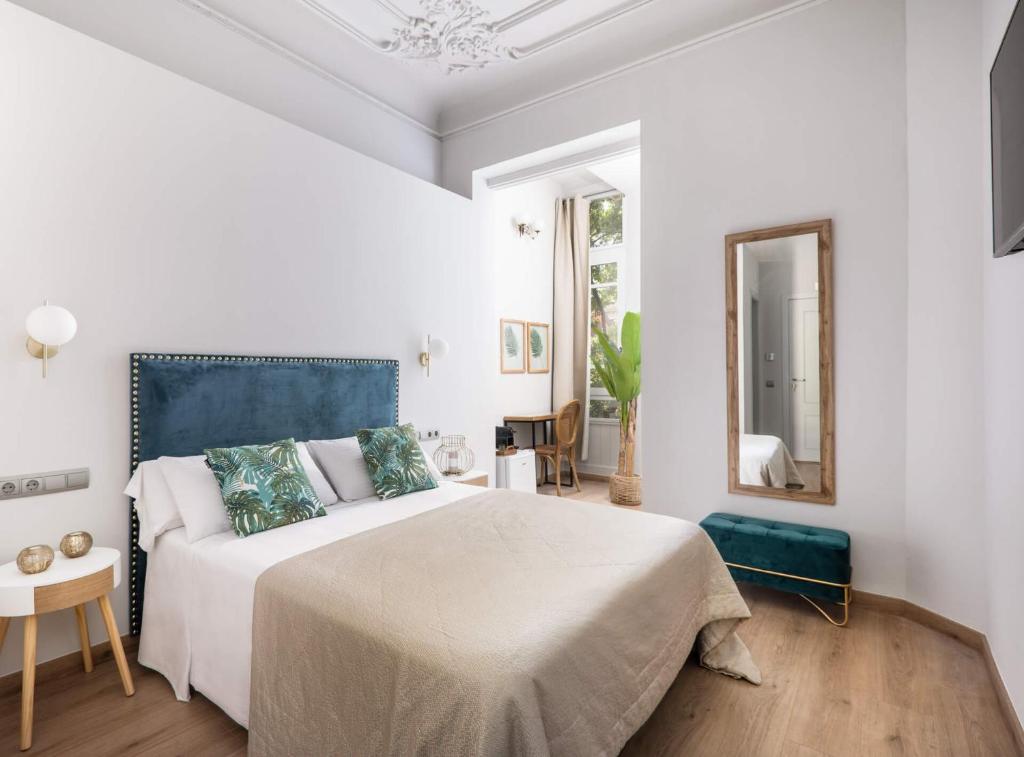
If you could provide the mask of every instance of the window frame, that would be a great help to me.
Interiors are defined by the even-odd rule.
[[[623,307],[627,273],[626,268],[627,248],[625,230],[625,214],[626,208],[625,193],[616,189],[588,196],[588,217],[590,203],[610,197],[623,197],[623,230],[621,243],[596,247],[589,246],[588,275],[588,313],[590,308],[590,300],[594,289],[617,287],[617,306]],[[591,386],[589,379],[592,368],[592,360],[588,349],[587,371],[588,379],[587,409],[588,421],[593,424],[619,425],[619,417],[609,418],[592,417],[589,413],[589,400],[612,400],[616,399],[601,385]],[[593,266],[616,263],[616,277],[614,283],[592,284],[592,270]],[[593,336],[593,330],[588,318],[588,346]],[[624,313],[619,313],[618,322],[619,327]]]

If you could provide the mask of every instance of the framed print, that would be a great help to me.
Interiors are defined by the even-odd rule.
[[[550,369],[549,336],[550,330],[549,324],[543,323],[527,322],[527,364],[529,373],[548,373]]]
[[[524,373],[526,369],[525,355],[526,325],[523,320],[501,319],[500,324],[500,349],[501,373]]]

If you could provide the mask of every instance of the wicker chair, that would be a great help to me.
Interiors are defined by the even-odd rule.
[[[540,483],[547,479],[547,465],[549,460],[554,465],[556,492],[561,497],[561,462],[563,455],[567,458],[576,490],[581,491],[576,465],[576,441],[580,425],[581,411],[581,403],[574,399],[565,404],[558,412],[554,424],[555,443],[536,445],[535,453],[542,463],[541,475],[538,481]]]

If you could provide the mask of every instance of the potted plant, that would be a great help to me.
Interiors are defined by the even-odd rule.
[[[641,505],[641,486],[640,477],[634,474],[634,460],[636,441],[637,404],[641,388],[640,369],[641,365],[640,314],[635,312],[628,312],[624,317],[621,328],[621,347],[614,344],[603,331],[596,331],[601,350],[594,360],[594,366],[606,390],[618,401],[620,416],[620,439],[617,472],[611,476],[609,490],[611,503],[635,506]]]

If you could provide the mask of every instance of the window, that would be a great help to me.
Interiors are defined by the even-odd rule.
[[[620,304],[623,293],[625,251],[623,241],[623,195],[618,192],[592,198],[589,207],[590,233],[590,322],[591,332],[589,373],[590,377],[589,416],[592,421],[617,423],[619,415],[618,402],[612,398],[602,384],[594,365],[595,357],[601,352],[597,332],[601,331],[614,342],[618,343],[618,327],[622,312]]]

